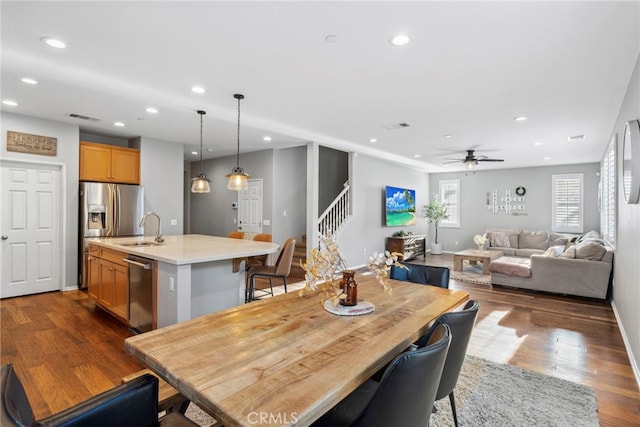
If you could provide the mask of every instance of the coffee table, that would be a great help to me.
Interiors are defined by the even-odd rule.
[[[491,261],[504,255],[503,252],[495,250],[486,250],[480,251],[477,249],[467,249],[462,251],[461,251],[454,254],[453,269],[458,272],[462,271],[463,261],[468,260],[471,265],[475,265],[477,262],[481,262],[483,266],[483,275],[490,275],[489,265]]]

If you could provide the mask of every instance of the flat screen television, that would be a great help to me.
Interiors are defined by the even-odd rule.
[[[386,186],[385,189],[385,220],[386,226],[400,226],[415,225],[416,221],[415,190]]]

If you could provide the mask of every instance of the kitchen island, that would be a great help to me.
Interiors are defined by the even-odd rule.
[[[244,268],[242,264],[239,272],[233,272],[233,259],[273,253],[279,249],[279,244],[248,240],[202,235],[174,235],[165,237],[161,244],[156,244],[152,236],[136,237],[102,238],[88,239],[91,244],[153,260],[155,267],[153,290],[155,326],[159,328],[231,307],[243,304],[245,299],[245,287]]]

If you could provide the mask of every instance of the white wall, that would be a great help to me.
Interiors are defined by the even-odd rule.
[[[283,243],[289,236],[299,240],[306,231],[306,196],[307,192],[306,179],[306,160],[307,150],[305,146],[291,148],[274,151],[274,187],[273,214],[272,218],[273,241]]]
[[[502,228],[536,230],[551,230],[551,178],[553,174],[584,173],[584,232],[592,230],[600,231],[600,222],[598,202],[599,163],[493,170],[484,171],[480,169],[475,173],[445,173],[431,174],[431,193],[439,193],[439,180],[460,179],[461,207],[460,228],[439,227],[439,237],[445,251],[457,251],[474,247],[473,238],[474,234],[482,234],[488,228]],[[526,187],[525,200],[526,216],[516,216],[490,212],[486,205],[487,193],[495,189],[502,198],[508,188],[515,197],[515,189],[520,186]]]
[[[635,368],[637,380],[640,384],[640,311],[639,307],[640,303],[640,204],[625,204],[622,187],[622,168],[621,168],[624,125],[627,121],[640,119],[640,56],[639,56],[613,129],[609,141],[614,133],[618,133],[618,187],[616,248],[614,262],[614,280],[613,303],[616,312],[630,353],[630,359]],[[603,154],[606,149],[608,141],[603,141]]]
[[[429,176],[424,172],[391,163],[385,160],[359,154],[352,156],[351,186],[353,193],[353,218],[337,240],[341,253],[348,265],[352,267],[364,265],[374,252],[380,252],[385,250],[385,238],[400,230],[412,231],[416,234],[426,234],[428,223],[419,213],[419,207],[428,202]],[[389,227],[384,226],[385,186],[392,186],[416,190],[416,206],[418,211],[415,226]]]
[[[78,214],[79,192],[78,180],[79,168],[79,130],[78,126],[34,118],[27,116],[5,112],[0,114],[1,122],[2,145],[0,153],[3,159],[13,159],[64,165],[63,186],[64,195],[63,203],[64,239],[66,263],[64,267],[63,288],[77,288],[78,282]],[[6,151],[6,135],[9,130],[19,132],[57,138],[57,156],[46,156]]]
[[[226,189],[227,181],[225,175],[229,173],[236,164],[236,155],[203,161],[203,170],[208,178],[212,180],[210,193],[190,195],[191,203],[190,232],[196,234],[202,234],[224,236],[237,229],[237,225],[234,221],[237,217],[237,209],[232,209],[232,203],[238,201],[238,192]],[[262,178],[263,182],[263,219],[273,220],[273,201],[274,169],[273,150],[265,150],[240,155],[240,166],[254,179]],[[200,170],[200,161],[191,163],[191,173],[194,177]],[[272,226],[263,226],[263,232],[273,234]]]
[[[180,144],[148,138],[140,138],[140,158],[141,182],[145,187],[144,208],[145,212],[154,211],[160,216],[162,224],[162,234],[167,235],[183,234],[183,146]],[[145,228],[145,235],[152,235],[156,233],[155,222],[150,220]],[[175,225],[170,224],[175,219]]]

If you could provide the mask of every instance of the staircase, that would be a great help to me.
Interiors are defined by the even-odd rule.
[[[288,277],[291,282],[305,280],[305,272],[300,263],[306,263],[306,235],[302,235],[302,239],[296,239],[295,251],[294,251],[292,264],[290,273]]]
[[[326,236],[335,237],[352,218],[350,203],[350,187],[347,181],[343,189],[326,210],[320,216],[318,220],[318,237]],[[300,240],[296,239],[296,243],[291,270],[289,277],[290,281],[305,280],[305,272],[300,263],[306,262],[307,244],[307,236],[304,234]]]

